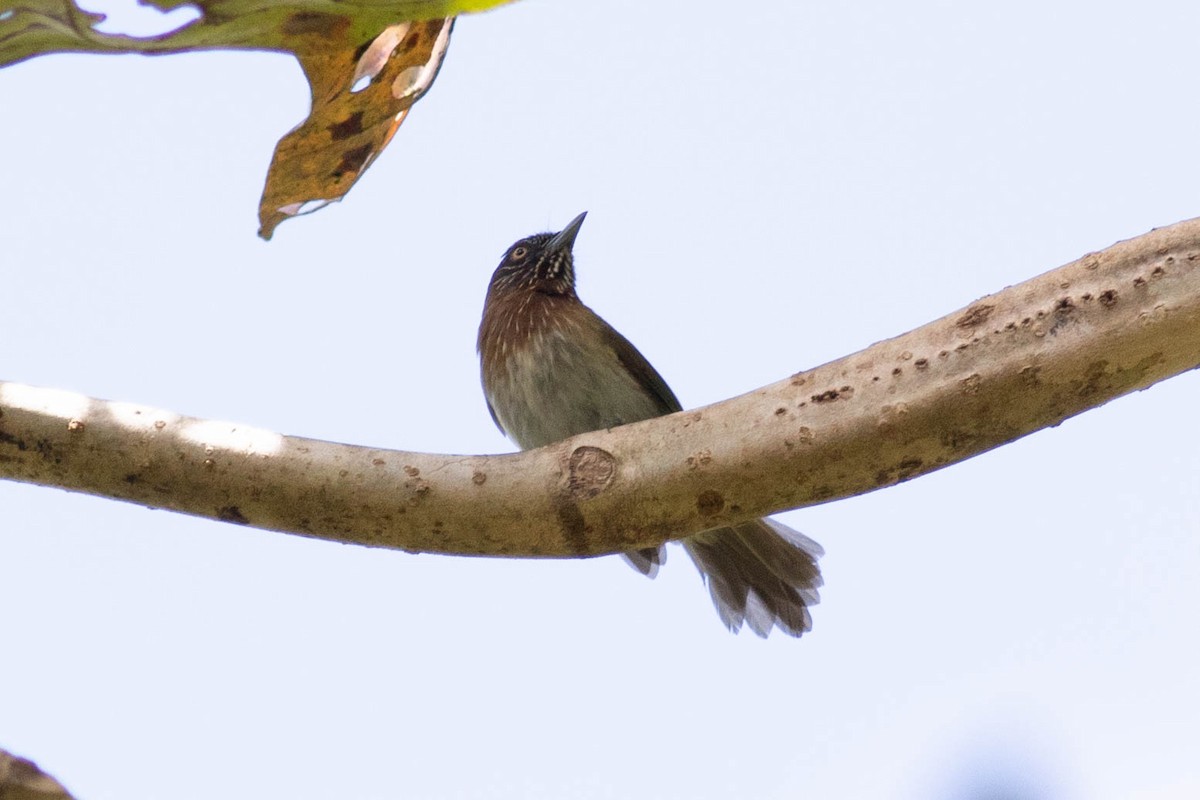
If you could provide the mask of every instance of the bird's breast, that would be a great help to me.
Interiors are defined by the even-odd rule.
[[[523,449],[537,447],[581,433],[647,419],[664,413],[656,400],[621,363],[602,331],[608,325],[576,300],[573,308],[562,314],[550,302],[537,305],[518,315],[486,317],[479,336],[484,390],[496,418],[508,436]]]

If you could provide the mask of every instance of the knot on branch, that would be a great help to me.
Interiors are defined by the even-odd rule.
[[[611,485],[616,473],[616,459],[612,454],[600,448],[592,446],[580,446],[571,453],[568,466],[568,481],[567,488],[569,497],[574,500],[589,500],[601,494]]]

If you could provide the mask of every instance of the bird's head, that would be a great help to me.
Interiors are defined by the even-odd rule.
[[[493,274],[489,288],[489,294],[501,292],[526,290],[556,295],[573,295],[575,283],[572,248],[587,212],[583,212],[558,233],[541,233],[526,237],[516,242],[507,249],[501,262]]]

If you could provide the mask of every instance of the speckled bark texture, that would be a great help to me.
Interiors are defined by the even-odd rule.
[[[538,450],[503,456],[451,456],[379,450],[297,438],[56,391],[0,383],[0,477],[65,488],[240,524],[333,540],[416,551],[493,555],[579,556],[619,552],[780,511],[872,491],[954,463],[1200,365],[1200,221],[1193,220],[1151,232],[987,297],[909,333],[723,403],[615,429],[581,435]]]

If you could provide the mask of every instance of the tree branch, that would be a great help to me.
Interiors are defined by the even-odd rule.
[[[326,539],[414,551],[485,555],[574,556],[602,554],[651,545],[730,522],[864,493],[953,464],[1200,364],[1200,220],[1191,220],[1140,236],[988,297],[909,333],[739,397],[694,411],[580,436],[532,452],[494,456],[454,456],[371,449],[295,437],[58,391],[0,382],[0,477],[74,490],[215,519]]]

